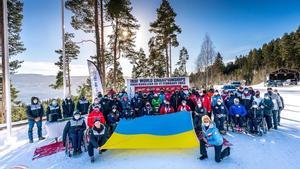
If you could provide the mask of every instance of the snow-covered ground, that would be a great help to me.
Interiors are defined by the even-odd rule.
[[[32,161],[34,149],[50,142],[50,140],[40,141],[33,144],[28,144],[27,135],[27,126],[19,127],[13,129],[13,135],[17,138],[17,142],[11,146],[4,145],[4,141],[6,136],[5,131],[0,131],[0,169],[5,168],[11,168],[15,166],[25,166],[29,168],[70,168],[74,169],[81,168],[125,169],[186,169],[184,168],[195,169],[204,168],[211,169],[215,168],[238,169],[261,169],[266,168],[279,169],[283,168],[294,169],[298,169],[300,165],[300,86],[288,88],[278,88],[285,101],[285,109],[282,113],[282,120],[281,125],[277,131],[273,130],[267,134],[261,137],[254,137],[246,135],[232,133],[228,133],[226,137],[235,146],[232,146],[231,156],[218,164],[214,160],[213,147],[209,151],[209,159],[204,161],[198,160],[199,154],[199,149],[158,150],[114,150],[108,151],[98,157],[95,163],[91,165],[87,152],[78,157],[73,158],[69,158],[65,156],[64,152]],[[265,90],[263,86],[258,85],[254,87]]]

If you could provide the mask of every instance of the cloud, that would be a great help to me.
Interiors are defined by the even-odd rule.
[[[38,62],[28,61],[24,61],[24,62],[21,67],[18,71],[18,74],[33,74],[52,75],[56,75],[58,71],[58,67],[56,66],[51,62]],[[88,76],[89,74],[87,66],[87,64],[71,64],[71,76]],[[120,62],[124,76],[128,77],[131,76],[132,65],[130,63],[128,59],[122,58],[121,57]]]
[[[24,62],[21,67],[18,71],[19,74],[33,74],[52,75],[56,75],[58,70],[58,67],[56,66],[51,62],[38,62],[28,61],[24,61]],[[87,65],[75,64],[71,64],[71,76],[88,76],[88,70]]]

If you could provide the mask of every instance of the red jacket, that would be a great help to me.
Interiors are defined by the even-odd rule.
[[[197,99],[196,95],[192,94],[189,96],[189,99],[195,104],[193,105],[197,105]]]
[[[165,93],[165,100],[170,101],[171,99],[172,94],[170,93]]]
[[[171,106],[168,108],[164,106],[162,106],[160,110],[160,114],[166,114],[173,113],[174,112],[174,108]]]
[[[94,120],[99,119],[102,124],[105,124],[106,122],[102,112],[96,109],[94,109],[88,116],[88,124],[89,128],[92,128],[94,125]]]
[[[186,105],[185,106],[181,105],[178,107],[178,111],[177,109],[178,112],[186,110],[187,111],[191,111],[191,110],[190,106]]]
[[[200,97],[203,107],[209,112],[211,112],[211,100],[209,96],[205,95],[202,97]]]

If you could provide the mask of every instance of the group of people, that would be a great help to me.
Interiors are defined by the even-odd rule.
[[[205,145],[208,144],[215,146],[215,160],[219,162],[231,153],[229,148],[222,150],[223,138],[220,134],[226,134],[226,127],[231,126],[234,131],[240,132],[247,127],[250,133],[257,134],[259,131],[258,127],[261,121],[265,119],[269,130],[272,128],[276,129],[280,123],[280,112],[284,109],[283,99],[278,92],[279,91],[268,88],[266,93],[261,97],[261,92],[250,87],[240,87],[235,91],[222,90],[222,92],[214,89],[206,90],[198,90],[194,88],[187,90],[184,89],[172,91],[162,89],[158,92],[151,91],[147,93],[138,90],[131,99],[124,90],[117,93],[111,89],[105,96],[101,93],[90,103],[85,96],[81,96],[75,107],[74,102],[70,96],[63,100],[61,107],[56,99],[52,100],[47,109],[46,113],[47,121],[54,122],[62,118],[71,118],[67,123],[64,130],[63,139],[65,144],[67,135],[71,138],[74,154],[82,152],[81,147],[83,134],[88,126],[90,139],[88,146],[88,150],[92,163],[94,160],[94,148],[98,149],[102,151],[101,147],[112,133],[117,125],[118,121],[122,118],[130,119],[148,115],[156,115],[167,114],[182,111],[192,112],[193,121],[196,133],[200,133],[203,136],[200,141],[201,147],[201,160],[206,159],[207,155]],[[32,129],[35,123],[37,124],[39,139],[43,139],[41,127],[42,123],[43,109],[37,97],[33,97],[31,103],[28,107],[27,112],[29,123],[29,140],[33,143],[32,133]],[[83,115],[87,115],[87,127],[84,119]]]

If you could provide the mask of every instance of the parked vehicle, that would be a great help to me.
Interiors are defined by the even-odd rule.
[[[234,81],[230,83],[232,84],[230,85],[232,85],[236,88],[241,86],[241,82],[239,81]]]
[[[236,87],[235,86],[230,84],[231,85],[224,85],[222,88],[222,90],[226,90],[230,92],[231,91],[236,91]]]

